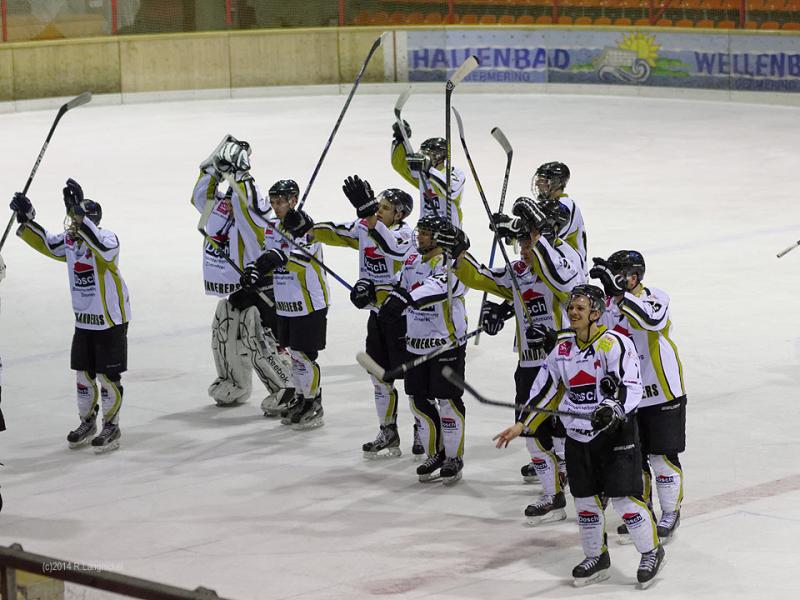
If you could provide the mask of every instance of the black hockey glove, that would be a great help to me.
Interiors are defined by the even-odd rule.
[[[593,258],[594,265],[589,272],[590,278],[599,279],[607,296],[618,296],[625,293],[625,278],[621,275],[615,275],[611,269],[607,261],[601,258]]]
[[[254,291],[258,289],[258,284],[262,277],[259,268],[252,264],[247,266],[246,266],[240,278],[240,284],[243,289],[249,291]]]
[[[626,418],[623,406],[613,398],[604,398],[596,409],[591,414],[591,421],[593,429],[597,431],[605,431],[614,432],[624,422]]]
[[[354,285],[350,293],[350,301],[357,309],[362,309],[372,303],[376,303],[376,295],[374,283],[370,280],[366,279],[359,279]]]
[[[532,324],[527,326],[525,333],[528,348],[534,350],[542,350],[548,354],[553,350],[557,339],[557,335],[556,331],[542,324]]]
[[[618,386],[617,382],[614,377],[607,375],[601,379],[599,386],[603,398],[617,399]]]
[[[486,301],[481,311],[481,323],[483,331],[492,336],[496,335],[503,329],[505,321],[514,314],[514,310],[513,306],[506,303],[499,304],[490,301]]]
[[[523,221],[522,226],[526,229],[533,227],[540,231],[542,223],[546,220],[547,215],[535,201],[527,197],[519,197],[514,203],[512,209],[512,213],[517,216]]]
[[[17,222],[23,224],[35,219],[35,211],[30,200],[21,192],[15,193],[9,206],[16,214]]]
[[[451,224],[446,224],[443,229],[435,233],[435,239],[438,244],[447,254],[450,258],[456,258],[468,250],[470,246],[470,242],[464,231]]]
[[[410,293],[402,287],[396,286],[383,303],[379,311],[379,317],[394,319],[398,319],[402,317],[404,311],[410,306],[414,307],[414,301]]]
[[[357,212],[358,219],[372,216],[376,214],[378,207],[378,202],[368,181],[360,179],[357,175],[346,178],[342,187],[344,193]]]
[[[290,209],[285,216],[283,220],[283,225],[292,236],[297,237],[301,237],[307,233],[313,226],[314,222],[307,213],[301,210]]]
[[[409,169],[412,173],[428,174],[431,166],[431,162],[429,157],[421,153],[415,153],[411,154],[408,154],[406,158]]]
[[[490,229],[496,232],[499,238],[508,240],[517,239],[525,236],[527,232],[523,226],[522,220],[518,218],[513,218],[499,212],[492,215],[492,221],[490,224]]]
[[[399,125],[396,120],[392,125],[393,134],[393,138],[395,142],[402,144],[404,141],[401,130]],[[406,132],[406,136],[410,139],[412,135],[412,131],[410,126],[407,121],[403,120],[403,126]]]
[[[67,214],[71,216],[81,217],[85,214],[81,204],[84,199],[82,188],[76,181],[70,178],[66,181],[66,185],[63,189],[63,198]]]
[[[250,147],[247,142],[239,141],[227,141],[220,149],[214,157],[214,167],[221,173],[237,173],[248,172],[251,166],[249,161]]]
[[[260,274],[265,275],[278,268],[282,267],[288,263],[288,257],[283,251],[275,249],[271,249],[258,257],[255,262],[257,269]]]

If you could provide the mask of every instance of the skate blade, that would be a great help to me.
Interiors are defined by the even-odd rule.
[[[448,486],[452,485],[456,483],[462,479],[462,473],[460,470],[455,476],[451,477],[441,477],[443,485]]]
[[[419,482],[424,483],[429,483],[440,480],[440,475],[438,471],[437,472],[424,475],[418,475]]]
[[[573,587],[585,587],[593,584],[602,582],[610,578],[610,574],[607,569],[594,574],[590,577],[582,578],[573,578]]]
[[[368,460],[377,460],[382,459],[399,457],[403,454],[400,448],[387,448],[376,452],[366,451],[363,452],[363,457]]]
[[[637,583],[637,589],[644,590],[650,587],[657,579],[663,572],[664,568],[666,564],[666,555],[662,560],[662,561],[655,575],[649,581],[645,582],[641,582]]]
[[[96,455],[104,454],[109,453],[116,450],[120,447],[120,440],[114,440],[108,444],[101,446],[94,446],[93,448]]]
[[[675,538],[677,534],[677,530],[673,530],[671,533],[663,537],[659,536],[659,540],[661,544],[665,546],[670,543],[669,542]]]
[[[416,453],[412,451],[412,456],[413,462],[423,462],[426,458],[424,451],[420,453]]]
[[[319,428],[324,425],[324,421],[321,417],[304,423],[297,423],[291,424],[292,430],[297,431],[307,431]]]
[[[524,483],[529,484],[539,484],[540,482],[539,478],[536,476],[524,476],[523,479]]]
[[[544,515],[527,517],[529,526],[537,526],[549,523],[561,521],[565,520],[567,517],[565,509],[554,509]]]
[[[68,442],[69,448],[74,450],[82,448],[86,446],[90,443],[91,439],[85,439],[85,440],[77,442]]]
[[[219,400],[215,400],[215,405],[220,408],[226,408],[238,406],[242,404],[243,403],[239,401],[225,402]]]

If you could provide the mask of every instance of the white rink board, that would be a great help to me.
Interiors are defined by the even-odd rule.
[[[239,408],[217,409],[205,394],[213,374],[209,329],[216,300],[203,296],[197,214],[189,201],[198,166],[226,132],[252,143],[253,172],[264,191],[278,178],[295,178],[304,187],[344,101],[343,95],[83,107],[67,115],[60,125],[30,191],[41,224],[59,229],[64,215],[60,189],[68,176],[82,182],[87,196],[103,203],[104,225],[120,234],[121,268],[130,288],[133,310],[120,451],[105,457],[68,449],[64,437],[77,424],[73,375],[67,368],[72,319],[64,266],[35,253],[12,235],[2,252],[9,269],[1,285],[0,352],[4,363],[3,407],[9,430],[0,436],[0,483],[6,505],[0,515],[1,543],[194,589],[201,584],[231,599],[432,599],[618,597],[632,593],[638,556],[632,546],[617,546],[613,532],[620,521],[608,508],[612,579],[585,592],[571,587],[570,571],[582,558],[572,502],[568,501],[569,520],[533,530],[524,525],[523,509],[540,491],[521,482],[518,468],[528,460],[523,442],[503,451],[493,449],[490,437],[511,422],[511,413],[467,400],[467,432],[464,479],[451,489],[417,483],[409,456],[390,462],[365,462],[359,446],[377,431],[370,383],[353,358],[364,342],[366,315],[350,306],[346,291],[333,280],[327,351],[321,353],[326,427],[299,434],[261,416],[258,395]],[[688,451],[681,457],[687,476],[682,524],[675,542],[667,546],[668,566],[647,598],[797,598],[800,586],[790,574],[798,559],[795,541],[800,535],[800,489],[798,424],[800,250],[777,260],[774,254],[798,238],[800,108],[675,100],[558,95],[456,94],[453,102],[464,118],[468,143],[493,207],[498,201],[505,156],[488,131],[500,125],[516,151],[507,203],[529,192],[530,174],[542,161],[563,160],[574,173],[568,190],[581,206],[587,223],[590,257],[636,247],[648,260],[646,283],[668,290],[688,389]],[[353,211],[339,190],[343,177],[357,173],[378,188],[404,186],[387,160],[395,94],[356,96],[305,206],[316,220],[351,219]],[[54,115],[54,110],[0,115],[3,203],[23,185]],[[510,328],[468,349],[467,378],[492,399],[512,398],[514,361]],[[412,95],[406,109],[416,143],[443,132],[443,95]],[[465,222],[476,256],[487,261],[490,237],[474,183],[469,180],[464,200]],[[357,278],[355,252],[326,248],[326,260],[347,280]],[[399,419],[403,451],[410,453],[411,416],[403,400]],[[470,319],[476,323],[480,293],[467,296]],[[460,147],[454,145],[454,162],[467,170]],[[101,598],[100,592],[78,590],[73,597]]]

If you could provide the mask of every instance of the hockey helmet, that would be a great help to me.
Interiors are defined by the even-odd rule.
[[[641,253],[634,250],[621,250],[614,253],[609,257],[608,262],[611,269],[614,273],[627,277],[633,274],[637,274],[639,282],[643,279],[645,272],[645,262]]]
[[[438,138],[430,138],[425,140],[420,147],[420,152],[430,158],[432,167],[436,167],[445,162],[447,155],[447,143],[445,139],[436,137]]]
[[[90,219],[95,225],[99,226],[102,216],[102,209],[100,204],[90,199],[84,199],[80,205],[84,212],[86,217]]]
[[[591,310],[596,310],[602,313],[605,309],[605,293],[600,287],[589,284],[579,284],[574,286],[570,293],[570,301],[576,297],[585,297],[589,300]]]
[[[567,184],[570,178],[570,171],[566,164],[559,162],[549,162],[541,165],[536,171],[531,182],[531,190],[534,195],[546,194],[550,198],[554,198],[555,191],[563,191]]]
[[[413,210],[413,199],[410,194],[397,188],[390,188],[382,191],[377,198],[378,202],[384,199],[392,203],[396,210],[402,213],[403,217],[404,218],[409,216]]]
[[[424,254],[434,249],[438,244],[438,239],[437,234],[446,229],[448,223],[441,217],[434,214],[430,214],[422,217],[418,220],[415,232],[415,244],[417,249]],[[431,236],[431,245],[424,247],[420,247],[418,234],[420,230],[429,232]]]
[[[287,198],[299,196],[299,186],[294,180],[288,179],[286,180],[280,180],[274,183],[269,190],[268,193],[269,197],[275,196]]]

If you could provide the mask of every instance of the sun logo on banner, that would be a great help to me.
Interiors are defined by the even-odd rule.
[[[636,32],[629,35],[623,35],[623,40],[616,45],[621,49],[635,52],[638,58],[646,61],[651,67],[655,67],[658,56],[658,50],[662,47],[656,41],[654,34],[648,34],[640,32]]]

